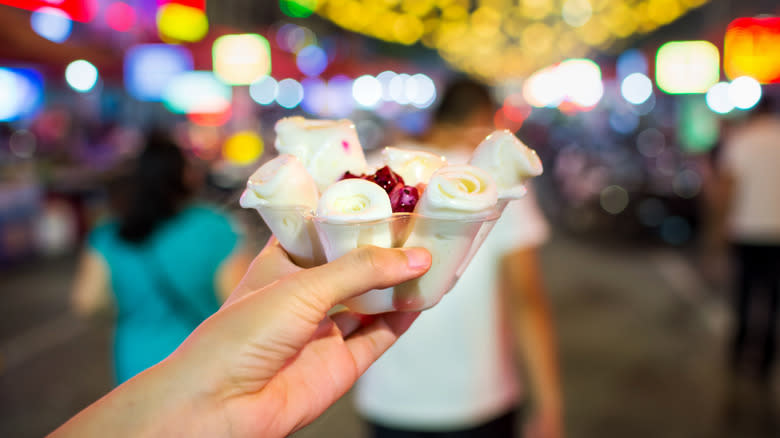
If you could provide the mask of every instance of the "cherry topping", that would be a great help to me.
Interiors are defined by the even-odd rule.
[[[416,187],[410,186],[398,185],[390,194],[390,199],[393,212],[413,212],[416,205],[419,199],[419,193]]]
[[[364,178],[380,185],[389,195],[398,184],[403,185],[404,182],[402,177],[391,170],[388,166],[384,166],[376,171],[373,175],[370,175]]]

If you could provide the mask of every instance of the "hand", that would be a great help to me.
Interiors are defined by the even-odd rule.
[[[528,438],[562,438],[564,435],[563,424],[560,412],[557,410],[545,409],[541,409],[529,418],[524,427],[523,437]]]
[[[56,433],[77,436],[99,436],[107,430],[125,430],[128,436],[195,436],[268,437],[285,436],[311,422],[350,388],[356,380],[409,326],[419,314],[397,312],[380,315],[363,327],[357,315],[346,312],[325,316],[335,304],[371,289],[388,287],[422,275],[430,266],[430,254],[422,249],[384,249],[372,247],[358,249],[331,263],[307,270],[295,267],[277,243],[266,247],[252,264],[238,288],[219,311],[197,328],[169,358],[131,380],[77,416]]]

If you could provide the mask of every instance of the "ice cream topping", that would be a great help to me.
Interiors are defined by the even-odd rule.
[[[508,130],[494,132],[481,142],[475,150],[469,163],[486,171],[494,178],[501,198],[513,198],[522,197],[525,193],[524,183],[529,179],[542,173],[543,169],[542,163],[535,151],[524,144]]]
[[[434,172],[447,164],[446,158],[428,152],[396,148],[392,147],[385,147],[382,152],[384,163],[400,175],[406,183],[413,186],[422,183],[426,183]]]
[[[260,206],[279,205],[300,205],[314,210],[319,196],[315,182],[298,159],[294,156],[287,154],[283,154],[265,163],[249,177],[246,189],[240,198],[240,205],[245,208],[256,208]]]
[[[446,219],[455,219],[476,217],[489,212],[497,203],[497,193],[496,186],[489,174],[479,168],[468,165],[451,165],[442,168],[434,173],[416,208],[415,212],[423,215]]]
[[[378,220],[390,217],[393,213],[389,197],[383,188],[372,182],[361,179],[346,179],[331,185],[323,194],[319,201],[316,213],[318,217],[323,217],[334,223],[345,223]]]
[[[321,192],[337,180],[346,172],[363,173],[367,167],[363,151],[360,145],[354,125],[351,121],[345,119],[339,120],[311,120],[298,116],[280,119],[275,126],[277,136],[275,144],[277,150],[281,153],[288,153],[297,157],[312,176]]]

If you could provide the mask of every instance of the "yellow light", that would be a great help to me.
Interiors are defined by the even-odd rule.
[[[200,40],[207,34],[209,27],[207,18],[205,14],[202,10],[175,3],[168,3],[160,7],[157,14],[157,24],[158,32],[161,38],[166,41],[171,41],[196,42]]]
[[[393,35],[398,42],[407,45],[413,44],[419,40],[423,33],[424,28],[422,23],[419,18],[409,15],[399,15],[395,21],[393,29]]]
[[[230,162],[239,165],[247,165],[253,163],[262,155],[264,148],[264,144],[262,138],[252,131],[240,131],[227,139],[224,143],[222,153],[224,158]]]
[[[669,23],[679,16],[682,12],[679,3],[675,0],[650,0],[647,5],[647,11],[648,15],[652,20],[661,25]]]
[[[553,33],[548,26],[541,22],[537,22],[529,26],[523,31],[522,38],[523,44],[526,48],[534,53],[539,54],[547,52],[552,45],[554,36]]]
[[[553,2],[550,0],[521,0],[521,7],[524,15],[529,18],[536,20],[539,20],[543,19],[553,11]]]
[[[214,72],[223,82],[233,85],[247,85],[269,74],[271,69],[270,47],[268,41],[263,37],[257,34],[235,34],[221,36],[215,40],[212,51]]]
[[[656,82],[659,88],[670,94],[704,93],[719,81],[719,53],[717,47],[707,41],[677,41],[667,43],[660,47],[656,56]]]
[[[403,0],[401,5],[401,9],[418,17],[422,17],[428,14],[432,9],[434,5],[432,0]]]

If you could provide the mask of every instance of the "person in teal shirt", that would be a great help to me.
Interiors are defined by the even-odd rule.
[[[113,303],[117,316],[113,350],[115,377],[121,383],[165,358],[205,319],[218,310],[221,303],[237,283],[248,265],[249,257],[239,249],[239,235],[227,216],[209,206],[191,203],[187,161],[181,149],[164,136],[157,134],[149,137],[146,147],[138,159],[124,208],[119,208],[117,218],[96,227],[88,236],[87,247],[82,256],[74,284],[73,299],[74,309],[81,314],[90,314]]]

